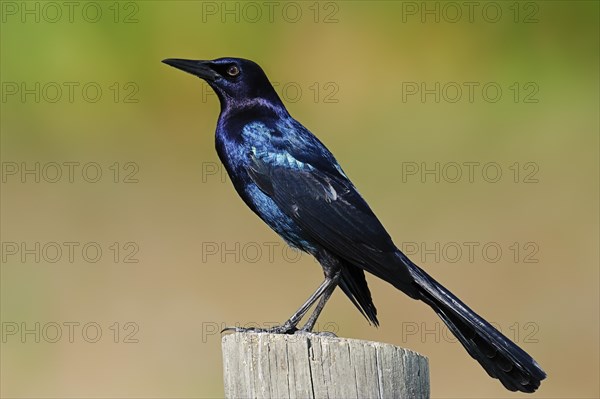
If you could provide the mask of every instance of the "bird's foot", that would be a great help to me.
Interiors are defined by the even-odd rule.
[[[301,335],[301,334],[314,335],[329,337],[338,337],[335,333],[327,331],[322,331],[318,332],[312,331],[313,325],[306,325],[301,328],[297,328],[297,326],[289,322],[287,322],[282,325],[269,328],[251,327],[227,327],[222,330],[221,329],[221,333],[228,332],[238,332],[242,333],[247,332],[259,333],[282,334],[286,334],[290,335],[294,334]]]
[[[246,328],[242,327],[227,327],[222,330],[221,333],[226,332],[243,332],[241,333],[248,332],[259,333],[282,334],[294,334],[299,331],[296,326],[286,323],[282,325],[269,328],[250,327]]]
[[[265,328],[251,327],[247,328],[239,327],[227,327],[222,330],[221,329],[221,333],[228,332],[234,332],[245,333],[247,332],[256,333],[283,334],[294,335],[315,335],[325,337],[332,337],[336,338],[337,336],[335,333],[327,331],[316,332],[305,329],[299,329],[295,327],[289,327],[285,325],[280,326],[276,326],[271,328]]]

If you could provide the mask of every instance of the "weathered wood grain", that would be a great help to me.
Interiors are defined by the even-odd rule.
[[[388,344],[312,334],[287,335],[245,332],[223,336],[222,345],[224,368],[225,396],[230,399],[247,398],[378,398],[382,399],[401,398],[429,398],[429,372],[427,358],[415,352]]]

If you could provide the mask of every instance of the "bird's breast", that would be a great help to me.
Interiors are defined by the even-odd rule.
[[[219,157],[225,168],[238,194],[252,211],[258,215],[265,223],[285,240],[291,246],[311,253],[315,251],[312,245],[302,238],[303,234],[299,226],[277,206],[273,199],[261,190],[250,177],[248,170],[251,166],[251,156],[259,157],[274,163],[300,167],[301,162],[296,160],[288,154],[279,152],[269,151],[265,140],[258,140],[250,143],[248,135],[240,134],[237,139],[233,139],[217,132],[216,139],[216,147]],[[254,135],[265,132],[262,128],[254,126],[252,130]]]

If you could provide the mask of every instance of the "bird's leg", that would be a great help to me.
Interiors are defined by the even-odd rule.
[[[256,328],[230,327],[225,328],[221,332],[227,331],[244,332],[250,331],[251,332],[264,332],[284,334],[292,334],[298,330],[296,326],[312,305],[327,292],[329,292],[328,297],[330,296],[337,284],[337,281],[327,276],[317,289],[293,315],[282,325],[266,329]],[[324,306],[325,302],[321,307]]]
[[[318,288],[308,299],[281,327],[287,327],[290,329],[296,330],[296,327],[299,322],[306,314],[309,309],[317,300],[325,295],[330,291],[332,292],[337,284],[337,282],[327,276]]]
[[[230,327],[223,329],[222,332],[227,331],[244,332],[248,331],[255,332],[265,332],[279,334],[292,334],[298,331],[304,333],[311,332],[317,319],[326,303],[332,294],[338,284],[341,274],[341,266],[339,260],[326,252],[322,251],[314,255],[320,263],[324,271],[325,279],[316,290],[305,302],[283,325],[273,327],[268,329],[252,328]],[[319,299],[320,300],[311,316],[303,328],[300,330],[296,327],[300,321],[306,314],[312,305]]]
[[[333,293],[339,281],[342,272],[337,272],[332,279],[333,283],[323,294],[317,305],[314,310],[309,319],[305,324],[299,331],[306,332],[311,332],[319,316],[325,305]]]
[[[314,325],[322,310],[338,284],[341,274],[341,266],[339,260],[323,250],[315,255],[322,267],[325,275],[325,279],[314,294],[310,297],[290,319],[281,327],[284,333],[297,332],[308,333],[312,331]],[[309,319],[303,328],[298,331],[297,324],[304,317],[308,310],[320,297],[320,299]]]

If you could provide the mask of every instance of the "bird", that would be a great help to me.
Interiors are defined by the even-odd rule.
[[[498,379],[507,390],[533,393],[547,375],[532,357],[481,317],[405,255],[397,246],[327,147],[310,131],[291,116],[261,67],[253,61],[241,58],[226,57],[212,60],[166,59],[161,62],[204,80],[215,91],[220,103],[220,114],[216,125],[215,142],[216,150],[238,194],[248,207],[289,245],[314,256],[323,269],[324,279],[317,289],[284,324],[263,331],[282,334],[311,333],[324,306],[338,286],[365,318],[375,326],[379,325],[376,309],[365,276],[365,272],[384,280],[413,299],[422,301],[433,309],[466,350],[492,378]],[[298,325],[314,304],[314,310],[302,327]]]

